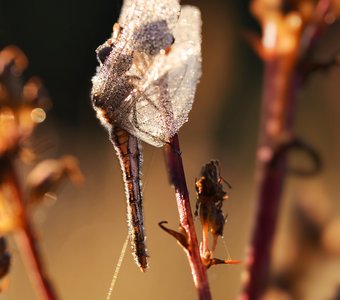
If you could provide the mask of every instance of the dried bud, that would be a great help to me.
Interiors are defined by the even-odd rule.
[[[48,96],[42,85],[41,81],[36,78],[32,78],[25,85],[21,76],[28,63],[27,59],[21,50],[14,46],[10,46],[0,51],[0,155],[4,156],[9,154],[12,158],[17,156],[26,140],[30,137],[37,123],[41,123],[45,119],[46,115],[44,109],[48,108]]]

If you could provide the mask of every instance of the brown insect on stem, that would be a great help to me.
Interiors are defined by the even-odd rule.
[[[231,185],[226,180],[221,177],[221,173],[219,161],[215,160],[212,160],[203,166],[201,171],[200,178],[195,180],[195,185],[197,198],[195,216],[199,215],[203,230],[203,240],[201,244],[201,256],[204,260],[213,256],[217,243],[218,237],[223,235],[223,231],[227,216],[224,215],[222,208],[224,201],[228,199],[228,194],[224,191],[223,182],[227,184],[230,189]],[[213,243],[211,249],[209,249],[209,232],[211,232],[213,239]]]

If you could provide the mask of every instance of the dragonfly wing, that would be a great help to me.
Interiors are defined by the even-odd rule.
[[[146,53],[151,56],[158,54],[161,49],[165,49],[173,43],[173,36],[171,33],[177,22],[180,12],[179,0],[129,0],[124,2],[120,16],[118,21],[121,26],[132,34],[128,39],[132,40],[134,45],[133,50]]]
[[[168,54],[160,54],[156,55],[142,79],[138,84],[137,88],[134,95],[134,106],[128,117],[124,122],[124,128],[144,141],[155,146],[161,146],[173,136],[188,119],[188,115],[192,107],[196,89],[196,86],[201,74],[201,19],[199,9],[189,6],[183,6],[178,23],[174,30],[175,42]]]
[[[177,22],[180,10],[179,0],[125,0],[119,20],[120,32],[115,32],[112,34],[111,43],[106,42],[100,47],[97,53],[100,64],[95,75],[92,80],[93,86],[91,94],[94,107],[103,124],[110,128],[113,123],[120,124],[126,117],[125,111],[122,107],[127,108],[130,104],[133,87],[125,73],[131,68],[133,53],[139,52],[152,57],[160,52],[160,50],[168,48],[172,44],[174,39],[171,31]]]
[[[145,25],[149,23],[162,20],[166,21],[170,30],[174,28],[177,22],[180,12],[180,7],[179,0],[124,0],[120,15],[118,22],[123,28],[129,28],[133,30],[133,31],[137,28]]]

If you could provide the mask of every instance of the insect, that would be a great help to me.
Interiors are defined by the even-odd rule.
[[[227,193],[224,191],[223,182],[227,184],[230,189],[231,187],[229,183],[221,177],[219,161],[215,160],[212,160],[201,168],[201,176],[195,183],[197,198],[195,216],[199,216],[203,229],[203,240],[201,246],[201,257],[211,257],[216,247],[218,236],[223,236],[223,229],[228,215],[224,215],[222,209],[223,202],[228,198]],[[208,240],[208,236],[209,230],[213,237],[213,242],[211,252],[209,249]]]
[[[144,222],[142,201],[141,178],[142,154],[140,140],[161,148],[171,138],[187,120],[194,98],[197,83],[201,73],[201,22],[200,13],[197,8],[189,6],[180,7],[178,0],[125,0],[118,22],[114,25],[112,37],[96,49],[99,64],[96,74],[92,80],[93,85],[91,93],[92,104],[101,122],[109,131],[110,139],[115,149],[121,165],[126,192],[128,225],[133,255],[138,266],[143,272],[147,267],[147,253],[145,243]]]

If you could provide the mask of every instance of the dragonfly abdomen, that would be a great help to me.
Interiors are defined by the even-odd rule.
[[[126,131],[118,127],[113,127],[111,131],[110,137],[118,156],[123,174],[127,204],[127,211],[129,232],[133,255],[137,264],[143,272],[148,267],[147,258],[148,257],[145,243],[144,224],[141,182],[141,173],[142,155],[140,142],[136,137],[131,135]]]

